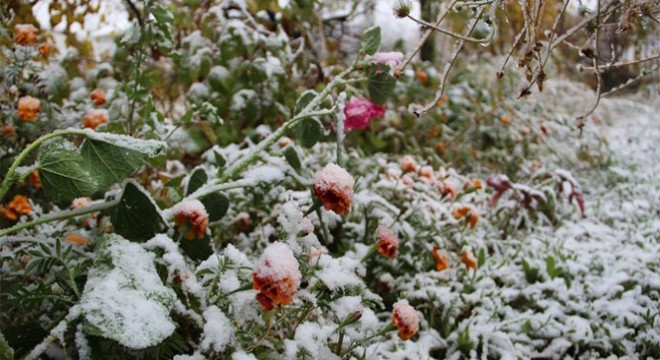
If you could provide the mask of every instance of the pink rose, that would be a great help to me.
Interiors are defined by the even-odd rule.
[[[367,60],[373,61],[379,63],[387,65],[392,69],[399,65],[403,59],[404,55],[400,52],[382,52],[374,54],[373,56],[367,57]]]
[[[345,121],[344,126],[346,132],[356,129],[363,129],[367,127],[372,120],[385,114],[385,108],[365,98],[353,97],[346,105],[344,108]]]

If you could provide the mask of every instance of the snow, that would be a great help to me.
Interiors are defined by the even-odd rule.
[[[275,282],[288,278],[292,278],[297,288],[300,284],[302,276],[299,269],[298,261],[294,256],[292,251],[284,244],[280,242],[276,242],[269,245],[264,251],[262,255],[256,264],[253,272],[258,276],[264,279],[270,279],[270,281]]]
[[[167,147],[165,142],[156,140],[140,139],[125,135],[97,132],[91,129],[84,129],[85,136],[90,139],[108,143],[113,145],[142,153],[149,157],[152,157],[158,154]]]
[[[326,191],[334,189],[340,189],[341,191],[346,193],[349,198],[353,195],[353,186],[355,182],[352,176],[343,168],[333,163],[331,163],[326,165],[323,169],[317,172],[314,176],[314,186],[321,191]]]
[[[230,321],[225,315],[217,306],[213,305],[206,309],[203,314],[205,322],[200,346],[203,349],[212,350],[218,353],[223,352],[225,348],[229,345],[232,340],[233,334],[233,327]]]
[[[197,214],[203,218],[208,218],[208,214],[202,202],[196,199],[188,199],[174,205],[168,212],[173,215],[171,216],[182,215],[189,218],[193,214]]]
[[[105,247],[98,253],[95,265],[91,270],[80,301],[80,307],[86,322],[96,333],[112,339],[129,348],[141,349],[158,344],[171,335],[176,327],[169,314],[176,295],[173,290],[163,285],[152,263],[153,257],[138,244],[129,242],[117,235],[108,235],[105,240]]]

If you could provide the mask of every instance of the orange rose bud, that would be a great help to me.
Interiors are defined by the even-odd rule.
[[[416,172],[418,168],[418,165],[416,161],[410,156],[404,156],[401,162],[401,169],[405,172]]]
[[[458,220],[462,218],[467,216],[469,225],[471,229],[475,228],[478,222],[479,218],[479,214],[475,207],[469,204],[463,204],[455,207],[452,214],[454,218]]]
[[[39,53],[43,56],[47,56],[51,53],[52,49],[52,45],[51,45],[48,43],[43,43],[39,45],[38,49]]]
[[[105,94],[102,89],[97,88],[90,93],[90,98],[93,103],[97,106],[101,106],[105,104],[106,102],[106,98]]]
[[[203,204],[199,200],[193,199],[195,200],[185,200],[171,208],[174,215],[174,221],[178,226],[178,231],[181,232],[188,229],[184,236],[185,240],[203,239],[206,234],[208,227],[208,214]]]
[[[40,101],[37,99],[30,96],[25,96],[20,98],[17,105],[19,118],[24,121],[34,121],[37,117],[37,116],[40,111]]]
[[[284,244],[280,242],[276,242],[271,244],[267,247],[255,266],[253,274],[253,288],[258,291],[256,298],[262,307],[264,311],[270,311],[274,306],[288,304],[292,303],[300,285],[302,276],[299,270],[299,264],[292,251]]]
[[[461,253],[461,260],[468,270],[472,269],[476,269],[478,266],[478,262],[476,258],[474,256],[469,249],[463,249]]]
[[[2,132],[6,137],[10,137],[14,135],[15,135],[15,129],[13,126],[9,125],[2,125],[4,126],[0,126],[0,132]]]
[[[391,259],[395,258],[398,253],[399,242],[395,234],[388,228],[380,224],[376,230],[376,236],[378,241],[376,247],[377,251],[384,256]]]
[[[419,329],[419,318],[415,310],[410,306],[408,300],[403,299],[396,302],[393,306],[392,320],[393,324],[398,330],[398,336],[403,340],[407,340],[413,337]]]
[[[70,234],[65,237],[65,242],[66,242],[70,244],[78,246],[82,246],[86,245],[89,241],[88,239],[80,235],[76,234]]]
[[[29,177],[29,180],[32,185],[37,189],[41,189],[42,188],[42,184],[41,184],[39,175],[38,170],[34,170]]]
[[[39,31],[36,27],[31,24],[16,24],[14,32],[14,38],[15,42],[21,45],[31,45],[36,43],[37,39],[36,37]]]
[[[353,192],[354,179],[348,172],[339,166],[331,163],[314,175],[313,186],[314,195],[321,200],[321,202],[326,210],[330,210],[340,215],[347,216],[350,210]]]
[[[440,252],[440,250],[438,247],[434,247],[432,251],[433,256],[436,262],[436,269],[437,271],[441,271],[445,270],[449,268],[449,260],[446,254]]]
[[[100,125],[108,122],[108,114],[107,110],[103,109],[88,109],[85,115],[82,120],[82,124],[84,128],[90,128],[94,130]]]

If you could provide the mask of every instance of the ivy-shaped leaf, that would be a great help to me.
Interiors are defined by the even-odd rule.
[[[140,242],[148,240],[165,229],[165,221],[158,207],[150,195],[138,184],[131,180],[125,184],[119,203],[113,208],[109,210],[110,216],[115,232],[127,239]]]
[[[360,52],[365,54],[372,55],[377,52],[380,45],[381,39],[381,30],[379,26],[375,26],[367,29],[363,34],[361,39],[360,48]]]
[[[144,153],[123,147],[116,146],[109,143],[88,139],[82,145],[80,151],[85,163],[84,165],[96,180],[100,191],[115,183],[122,181],[136,170],[148,159]]]
[[[393,91],[396,84],[396,79],[390,75],[389,66],[381,64],[371,64],[368,68],[368,90],[371,100],[378,104],[384,104]]]
[[[52,198],[63,200],[70,200],[77,197],[88,196],[96,192],[99,187],[97,180],[86,167],[84,160],[76,147],[71,143],[63,139],[57,139],[41,145],[39,150],[38,161],[38,171],[42,185],[47,195]]]

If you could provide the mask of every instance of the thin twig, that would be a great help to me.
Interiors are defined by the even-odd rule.
[[[600,71],[603,72],[611,68],[621,67],[625,66],[638,64],[642,63],[656,60],[660,59],[660,55],[656,55],[647,58],[622,62],[613,63],[600,67]],[[596,68],[592,67],[581,67],[580,70],[593,70]]]
[[[425,21],[421,19],[417,19],[409,15],[408,14],[408,18],[421,25],[432,29],[444,34],[455,38],[459,40],[463,40],[467,42],[484,44],[482,43],[488,43],[492,41],[496,28],[494,24],[491,26],[491,30],[487,37],[480,39],[461,35],[439,27]]]
[[[592,59],[594,71],[597,79],[596,100],[592,106],[584,115],[577,117],[578,122],[577,127],[581,133],[584,126],[586,117],[593,113],[597,107],[599,103],[601,98],[602,80],[602,75],[599,69],[598,60],[597,56],[599,52],[599,39],[600,17],[596,16],[596,22],[594,44],[594,54]],[[597,0],[597,4],[596,13],[600,15],[600,0]]]

